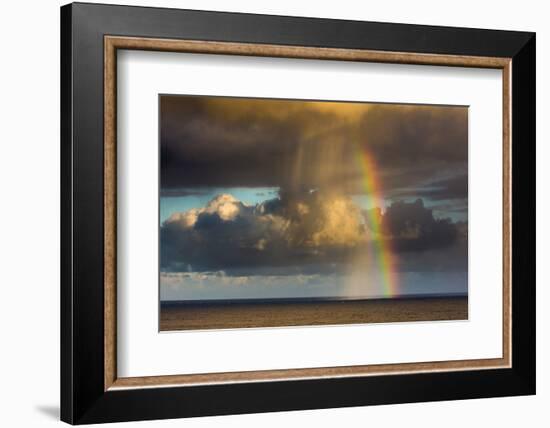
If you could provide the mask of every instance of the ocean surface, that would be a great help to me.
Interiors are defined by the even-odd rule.
[[[468,299],[466,295],[437,296],[427,295],[378,299],[347,299],[321,298],[287,299],[198,300],[178,301],[162,301],[160,307],[160,331],[211,329],[227,329],[261,327],[356,324],[448,320],[468,320]]]

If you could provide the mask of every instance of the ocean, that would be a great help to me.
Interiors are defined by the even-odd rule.
[[[426,321],[457,320],[468,320],[468,300],[467,295],[431,296],[413,296],[377,299],[345,299],[323,298],[285,299],[263,299],[163,301],[160,305],[160,331],[251,328],[266,327],[330,325]]]

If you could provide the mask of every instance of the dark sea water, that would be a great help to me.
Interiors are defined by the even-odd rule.
[[[375,299],[338,299],[328,298],[244,300],[227,300],[179,301],[161,302],[160,311],[160,331],[211,329],[321,325],[357,324],[447,320],[468,320],[468,298],[464,295],[453,296],[412,296],[397,298]]]

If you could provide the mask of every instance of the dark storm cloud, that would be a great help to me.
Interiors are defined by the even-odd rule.
[[[201,196],[206,194],[206,192],[200,189],[188,189],[174,188],[176,189],[168,188],[161,188],[160,197],[176,197],[197,196]]]
[[[394,249],[398,251],[417,251],[438,248],[442,248],[453,244],[457,239],[459,232],[455,224],[449,219],[436,219],[433,215],[432,210],[425,207],[421,198],[412,203],[400,202],[391,203],[383,217],[383,221],[386,225],[388,230],[391,235]]]
[[[391,194],[394,197],[419,197],[428,198],[435,201],[458,199],[467,199],[468,195],[468,175],[464,173],[449,178],[432,181],[424,185],[420,185],[415,188],[399,189]]]
[[[449,214],[453,213],[458,214],[463,214],[467,216],[468,208],[467,200],[458,200],[454,201],[439,203],[430,206],[435,211],[440,212],[444,212]]]
[[[278,197],[250,207],[226,194],[218,195],[202,208],[174,214],[161,226],[161,266],[164,271],[214,271],[218,270],[243,272],[247,269],[274,271],[280,272],[281,267],[301,266],[301,273],[336,271],[367,250],[374,240],[389,240],[395,252],[417,253],[451,247],[460,241],[462,231],[450,220],[434,218],[431,210],[425,207],[421,199],[413,203],[397,202],[388,207],[381,220],[385,227],[381,235],[369,226],[368,219],[373,216],[360,210],[349,197],[318,191],[314,192],[291,193],[283,192]],[[415,269],[428,269],[417,265]]]
[[[360,193],[364,191],[361,153],[368,152],[375,161],[384,192],[389,193],[397,188],[420,186],[432,177],[435,171],[442,173],[467,169],[467,108],[457,107],[352,103],[337,103],[184,96],[161,96],[161,185],[163,190],[190,187],[270,186],[291,189],[333,187],[344,193]],[[441,192],[445,189],[455,193],[459,190],[441,183]],[[445,195],[436,191],[436,198],[446,199]]]

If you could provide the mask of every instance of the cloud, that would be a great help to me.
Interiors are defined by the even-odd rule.
[[[444,247],[451,245],[456,241],[459,235],[459,231],[454,223],[449,219],[436,219],[433,215],[432,210],[425,207],[422,199],[417,199],[414,203],[400,202],[393,202],[383,217],[383,221],[392,238],[393,248],[397,251],[416,251]]]
[[[453,245],[458,236],[456,225],[447,220],[435,219],[431,211],[419,200],[413,203],[397,202],[388,207],[382,218],[385,225],[385,236],[369,227],[366,212],[361,210],[348,196],[322,191],[287,192],[281,191],[280,196],[252,206],[245,204],[228,194],[217,195],[206,206],[174,214],[161,225],[161,267],[163,271],[186,272],[223,271],[234,275],[266,269],[265,275],[285,267],[300,266],[299,270],[288,270],[293,273],[303,273],[310,269],[312,273],[322,271],[334,271],[349,263],[361,252],[365,252],[373,239],[391,240],[395,251],[421,251]]]
[[[348,197],[340,196],[327,197],[319,192],[307,192],[300,197],[284,195],[253,206],[245,205],[229,194],[222,194],[215,197],[205,207],[174,214],[164,222],[161,228],[161,265],[170,270],[185,270],[190,265],[195,270],[206,270],[268,265],[273,266],[284,266],[289,264],[312,263],[323,257],[339,258],[364,240],[361,212]]]
[[[198,196],[202,196],[206,194],[204,190],[198,189],[176,189],[168,188],[162,189],[161,187],[160,196],[162,198],[171,197],[175,197]]]
[[[468,142],[468,111],[465,107],[331,102],[317,102],[217,97],[179,96],[161,96],[161,189],[244,186],[251,187],[282,187],[286,189],[315,188],[332,189],[341,193],[363,193],[364,174],[359,159],[361,152],[368,151],[375,160],[385,195],[404,187],[418,187],[433,179],[434,171],[445,173],[467,170]]]
[[[392,193],[392,197],[404,197],[409,196],[416,197],[429,198],[435,201],[445,200],[460,199],[466,200],[468,196],[468,176],[466,171],[443,179],[433,180],[414,188],[410,188],[400,189]]]
[[[264,298],[331,297],[343,295],[347,296],[342,282],[346,280],[340,275],[300,274],[283,275],[279,274],[262,275],[227,275],[222,271],[198,273],[163,272],[160,277],[162,301],[174,300],[237,299]]]
[[[354,274],[345,273],[325,274],[276,274],[228,275],[221,271],[196,273],[162,272],[160,276],[161,301],[175,300],[236,299],[247,299],[323,297],[333,298],[339,296],[348,297],[380,297],[384,295],[382,290],[372,281],[372,270],[367,268]],[[467,293],[467,269],[456,269],[447,263],[450,257],[442,257],[443,253],[451,251],[447,249],[439,252],[430,258],[430,265],[438,267],[428,272],[419,272],[413,269],[399,274],[400,289],[403,294],[442,293]],[[455,250],[448,255],[463,256]],[[416,265],[420,259],[415,260]],[[444,264],[438,264],[441,260]]]

